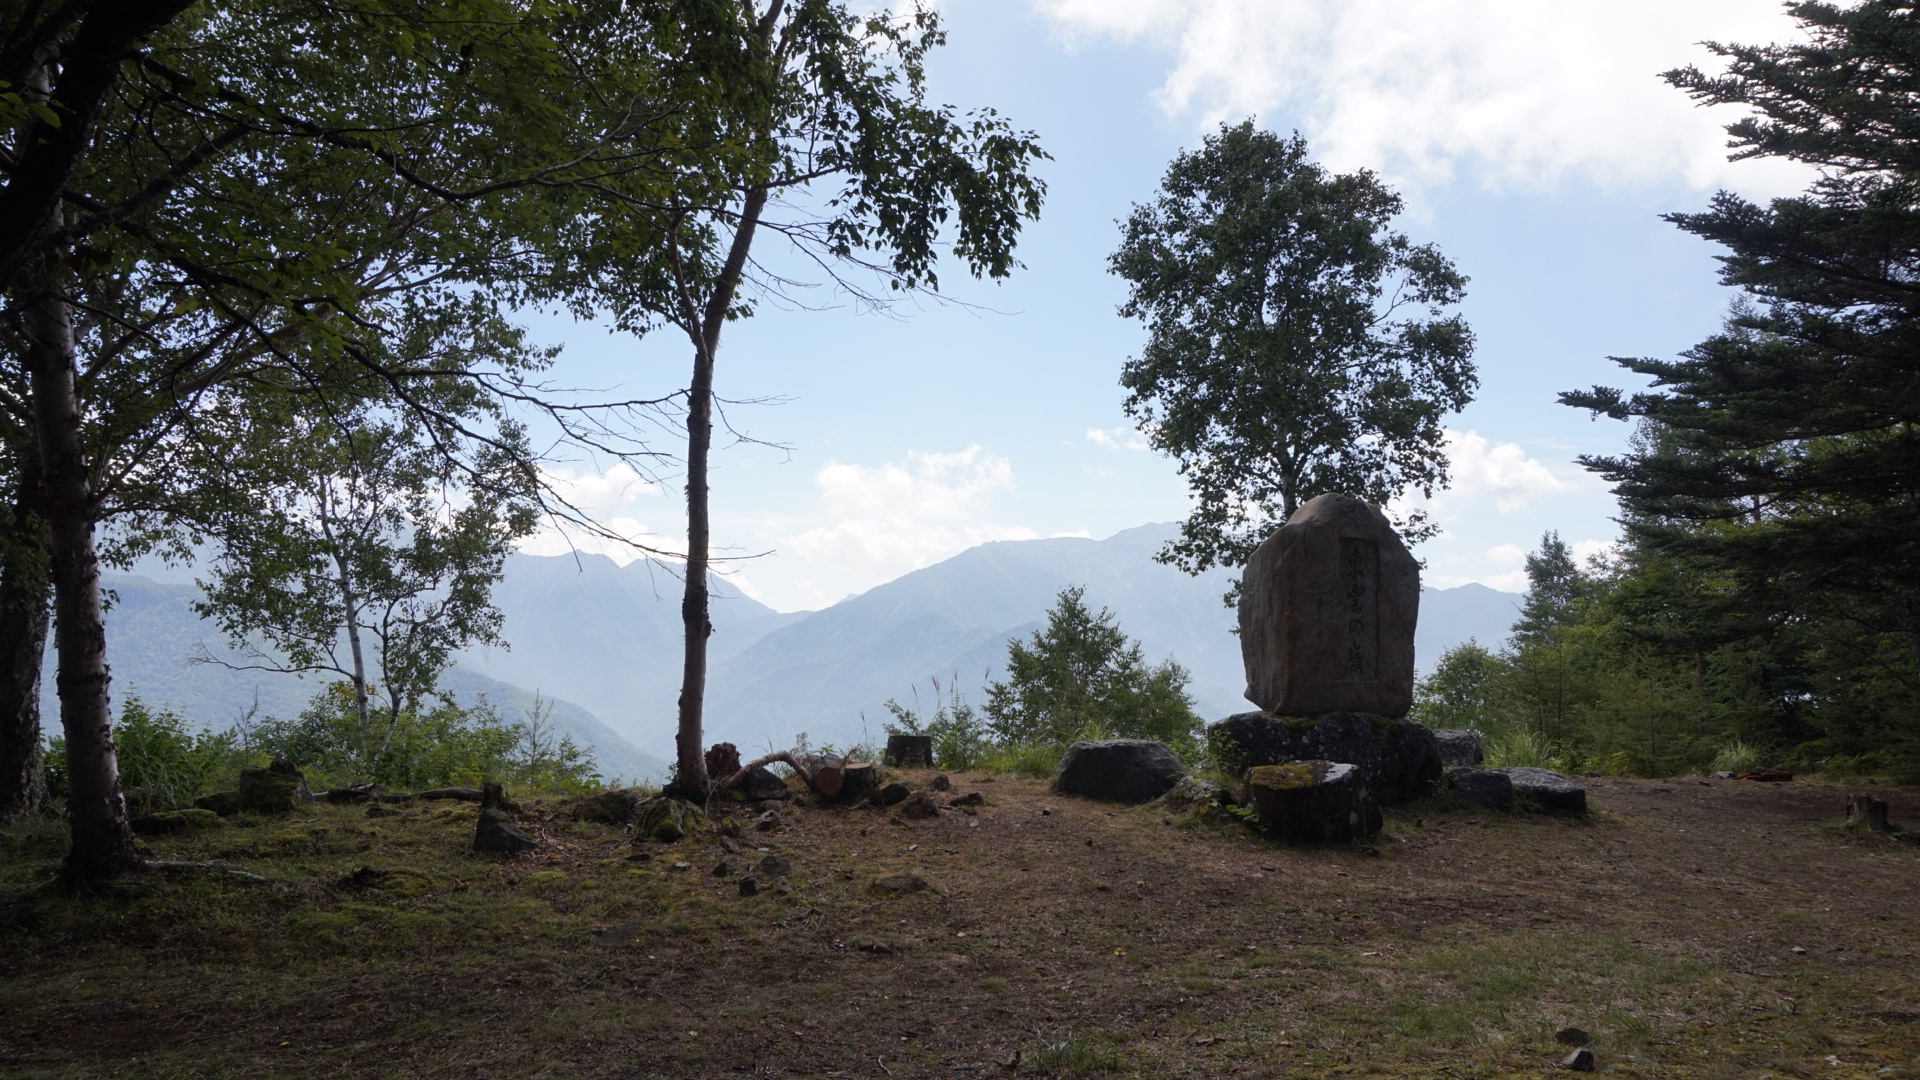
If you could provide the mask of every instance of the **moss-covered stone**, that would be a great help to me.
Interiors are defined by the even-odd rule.
[[[220,827],[226,824],[218,814],[204,808],[192,808],[153,813],[133,818],[130,824],[136,834],[145,836],[164,835]]]
[[[1432,731],[1421,724],[1374,714],[1345,712],[1303,717],[1251,712],[1234,715],[1209,726],[1208,747],[1217,764],[1230,775],[1243,775],[1247,768],[1307,760],[1325,760],[1355,764],[1380,804],[1403,805],[1435,789],[1442,777],[1439,745]]]
[[[241,809],[240,798],[237,792],[229,791],[221,791],[197,798],[194,802],[194,807],[213,813],[223,818],[234,815]]]
[[[662,796],[649,801],[641,810],[637,825],[637,833],[641,837],[667,843],[673,843],[697,831],[703,823],[699,808],[677,799]]]
[[[568,810],[570,816],[575,820],[610,825],[622,825],[631,820],[639,801],[638,796],[630,790],[613,789],[584,796],[573,801]]]
[[[238,787],[238,809],[261,814],[281,814],[290,812],[296,804],[304,786],[304,776],[286,760],[277,760],[267,767],[248,767],[241,770]]]

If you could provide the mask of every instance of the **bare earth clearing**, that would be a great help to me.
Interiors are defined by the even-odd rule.
[[[1173,1077],[1538,1076],[1565,1054],[1552,1032],[1571,1023],[1592,1032],[1601,1070],[1639,1077],[1863,1077],[1920,1063],[1920,846],[1838,830],[1843,789],[1816,783],[1589,780],[1592,821],[1498,815],[1441,797],[1392,813],[1377,849],[1288,850],[1256,840],[1236,822],[1170,822],[1159,808],[1117,808],[1055,796],[1039,781],[956,778],[956,793],[982,791],[986,806],[904,826],[875,811],[784,810],[785,827],[746,840],[793,860],[792,888],[743,898],[735,880],[713,877],[717,836],[647,847],[656,857],[635,868],[627,834],[532,807],[520,821],[545,847],[505,862],[465,855],[470,806],[370,821],[359,807],[333,807],[151,844],[165,858],[222,858],[284,884],[193,878],[140,881],[101,901],[68,902],[39,891],[60,851],[53,830],[5,835],[0,849],[0,1073],[10,1077],[198,1076],[613,1077],[686,1076],[1009,1077],[1084,1072]],[[1895,822],[1920,821],[1915,792],[1885,789]],[[931,888],[901,895],[875,888],[878,877],[919,874]]]

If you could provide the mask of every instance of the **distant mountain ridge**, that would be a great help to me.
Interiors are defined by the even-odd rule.
[[[1192,690],[1203,715],[1220,716],[1247,708],[1234,613],[1220,602],[1235,575],[1221,570],[1193,577],[1151,559],[1178,526],[1158,523],[1124,531],[1106,539],[1064,538],[986,543],[815,612],[776,613],[717,579],[705,723],[709,736],[754,749],[785,746],[802,731],[817,745],[881,737],[889,697],[912,703],[915,687],[930,708],[931,677],[946,683],[957,671],[961,690],[977,705],[982,685],[1002,672],[1008,639],[1038,629],[1062,588],[1082,584],[1089,604],[1110,608],[1155,663],[1171,654],[1193,674]],[[680,671],[679,581],[636,562],[624,568],[601,556],[551,557],[515,555],[497,594],[512,650],[471,654],[463,662],[496,678],[578,701],[638,745],[670,758]],[[1517,615],[1518,596],[1472,585],[1424,592],[1416,648],[1423,665],[1470,636],[1497,645]]]
[[[1246,709],[1235,614],[1220,602],[1235,575],[1218,569],[1195,578],[1151,558],[1178,526],[1156,523],[1103,539],[1064,538],[986,543],[815,612],[778,613],[715,577],[705,729],[710,741],[729,740],[748,751],[787,746],[803,731],[816,746],[881,738],[889,698],[932,708],[930,679],[951,680],[977,705],[984,685],[1003,672],[1007,641],[1039,629],[1062,588],[1084,585],[1089,605],[1109,608],[1154,663],[1171,656],[1190,671],[1197,707],[1210,719]],[[530,705],[534,691],[556,702],[555,718],[582,743],[593,745],[607,775],[632,779],[662,779],[671,760],[681,671],[680,581],[664,569],[588,555],[550,557],[511,555],[495,594],[511,649],[468,650],[445,682],[464,701],[484,692],[510,717]],[[151,702],[171,702],[198,721],[224,727],[259,699],[263,713],[295,716],[319,682],[184,663],[199,642],[219,651],[219,634],[191,614],[195,587],[116,575],[108,581],[120,596],[107,618],[116,695],[136,693]],[[1471,585],[1422,593],[1415,652],[1424,670],[1446,649],[1471,638],[1497,647],[1517,616],[1518,595]],[[52,716],[50,672],[44,693]]]
[[[195,586],[154,581],[138,575],[108,574],[102,580],[114,599],[105,617],[115,701],[137,697],[153,707],[171,707],[196,725],[223,730],[257,707],[259,716],[294,718],[328,679],[190,663],[203,645],[214,656],[232,663],[245,662],[227,650],[216,627],[199,619],[189,606],[200,594]],[[552,724],[584,748],[591,748],[604,777],[632,781],[659,780],[667,774],[667,763],[642,751],[581,706],[550,694]],[[516,720],[533,707],[535,693],[457,665],[443,676],[441,685],[465,706],[484,694],[505,719]],[[42,715],[50,727],[58,722],[52,653],[49,649],[41,689]]]

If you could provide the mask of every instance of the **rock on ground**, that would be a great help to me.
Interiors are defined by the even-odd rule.
[[[1449,770],[1465,767],[1478,767],[1484,764],[1484,751],[1480,733],[1469,729],[1432,729],[1441,756],[1443,768]]]
[[[499,813],[491,810],[480,810],[473,841],[473,847],[476,852],[509,854],[532,849],[537,846],[534,841],[505,820]]]
[[[666,796],[661,796],[648,801],[640,810],[636,831],[638,837],[672,843],[696,831],[703,823],[700,809],[686,802]]]
[[[1509,767],[1496,770],[1510,779],[1516,801],[1528,800],[1549,813],[1568,815],[1581,815],[1587,812],[1586,790],[1563,775],[1543,768],[1531,767]]]
[[[1432,730],[1420,724],[1367,713],[1342,712],[1313,717],[1286,717],[1264,712],[1240,713],[1209,725],[1209,742],[1225,771],[1238,776],[1250,767],[1306,760],[1345,762],[1355,765],[1380,805],[1401,805],[1427,794],[1440,782],[1443,773],[1438,742]]]
[[[1234,805],[1236,800],[1232,793],[1221,785],[1195,776],[1186,776],[1173,786],[1164,796],[1164,801],[1168,809],[1178,812],[1196,808]]]
[[[276,759],[268,767],[243,767],[239,776],[237,799],[238,809],[263,814],[278,814],[291,812],[304,788],[304,775],[285,759]]]
[[[1178,783],[1185,771],[1177,756],[1163,743],[1151,740],[1129,739],[1078,741],[1069,747],[1062,759],[1054,786],[1060,793],[1117,802],[1136,804],[1150,801],[1163,795]]]
[[[192,808],[151,813],[132,818],[129,825],[136,835],[164,835],[226,825],[220,816],[209,810],[201,808]]]
[[[938,816],[938,807],[927,792],[913,792],[897,805],[896,811],[900,817],[910,820],[934,818]]]
[[[1294,842],[1351,842],[1379,832],[1383,824],[1381,813],[1360,770],[1351,764],[1322,761],[1296,761],[1284,764],[1260,766],[1248,770],[1244,801],[1252,807],[1262,828],[1276,838]]]
[[[1469,803],[1488,808],[1510,808],[1514,801],[1514,785],[1512,779],[1502,771],[1465,767],[1453,768],[1448,774],[1449,784],[1456,795]]]
[[[752,802],[776,799],[784,799],[790,797],[791,793],[786,783],[780,777],[764,766],[760,766],[748,771],[742,779],[737,789],[743,801]]]
[[[611,825],[622,825],[631,819],[638,805],[639,799],[635,793],[629,790],[614,789],[591,794],[575,800],[570,808],[570,816],[575,820]]]

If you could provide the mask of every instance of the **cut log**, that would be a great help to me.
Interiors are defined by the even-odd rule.
[[[1860,826],[1874,832],[1888,833],[1893,831],[1889,818],[1889,807],[1885,801],[1867,794],[1849,794],[1845,799],[1846,823],[1851,826]]]
[[[825,756],[814,754],[797,754],[791,751],[776,751],[741,765],[734,773],[716,781],[714,789],[716,793],[727,791],[739,785],[751,771],[777,762],[786,764],[793,769],[812,790],[828,801],[837,801],[846,795],[849,769],[865,774],[855,782],[863,786],[852,798],[863,796],[877,787],[877,777],[870,776],[874,771],[870,763],[851,762],[848,756]]]
[[[895,734],[888,737],[884,760],[888,766],[896,768],[932,768],[932,737],[928,735]]]

